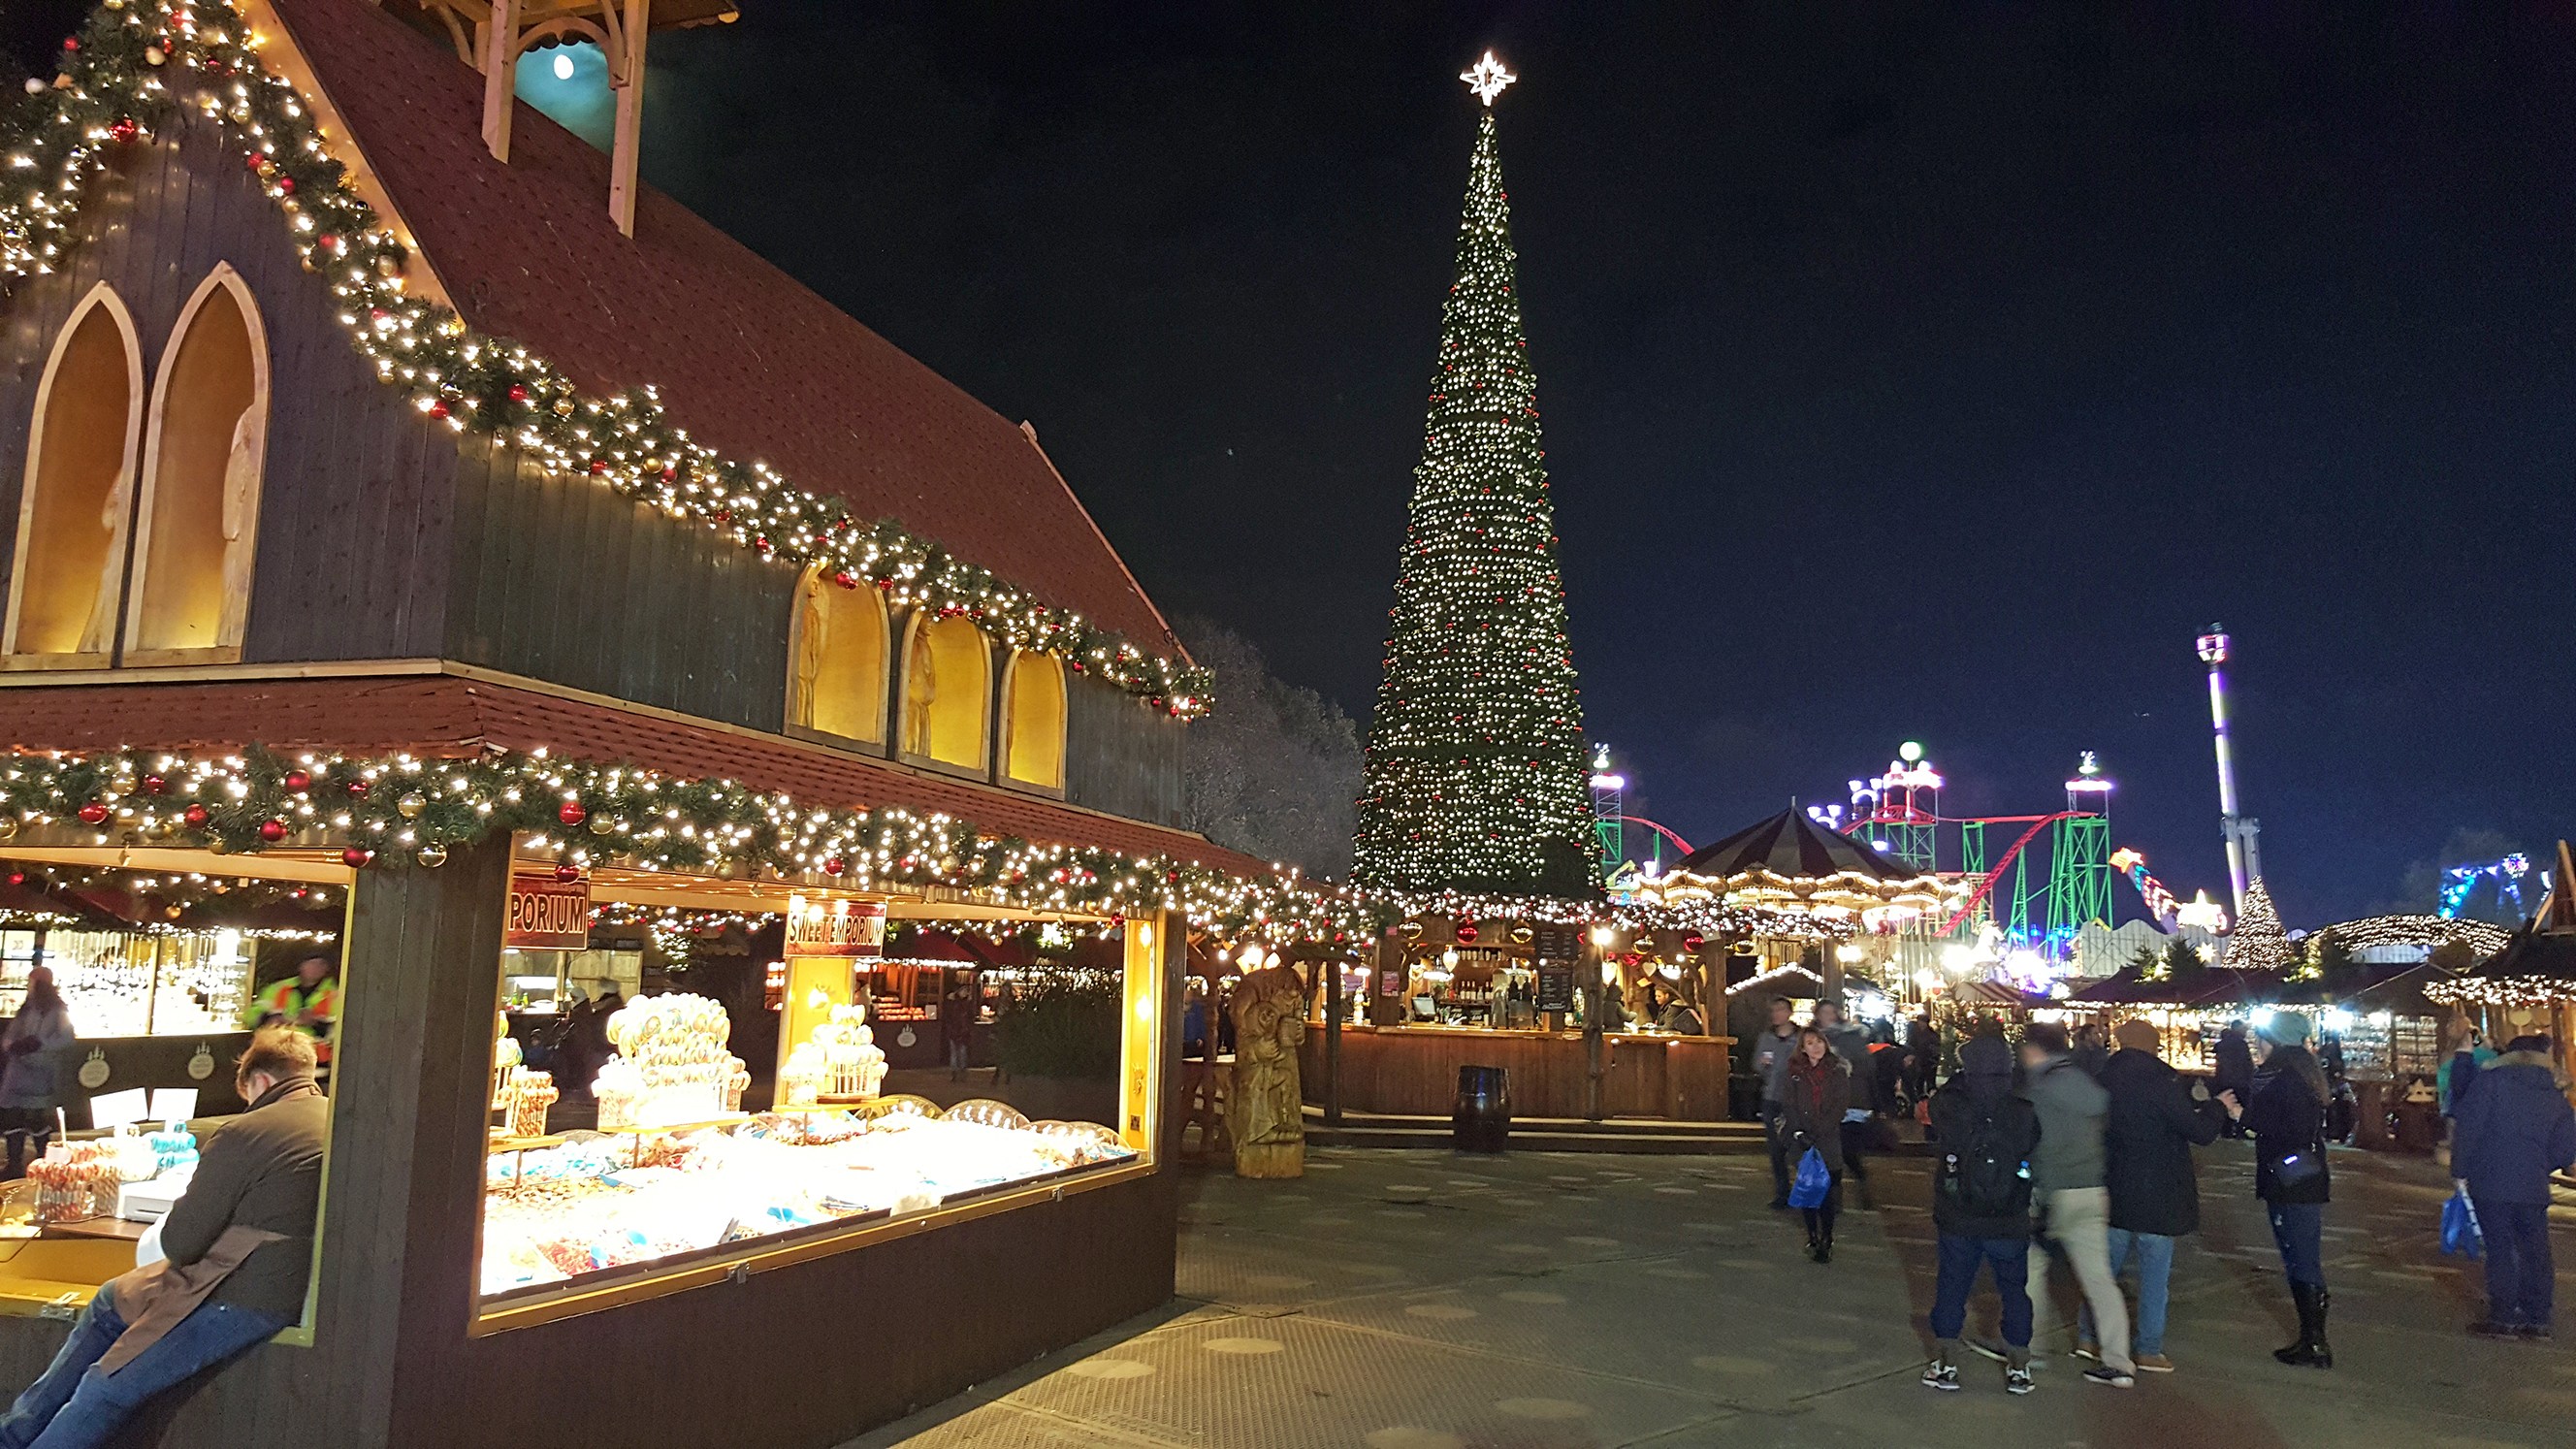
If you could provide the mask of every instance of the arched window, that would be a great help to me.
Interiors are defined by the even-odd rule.
[[[905,664],[903,753],[941,763],[980,771],[986,763],[986,726],[990,697],[990,657],[984,636],[972,622],[960,616],[934,620],[917,614],[909,638]]]
[[[113,290],[101,282],[82,301],[58,335],[38,390],[26,461],[5,627],[5,653],[55,657],[45,662],[89,666],[107,663],[115,631],[143,397],[141,353],[132,319]]]
[[[1065,686],[1061,662],[1052,655],[1014,650],[1005,676],[1004,755],[1008,780],[1051,788],[1062,787],[1065,750],[1066,710]]]
[[[878,743],[884,739],[884,708],[887,683],[888,627],[882,601],[874,588],[842,586],[818,564],[800,580],[790,632],[791,669],[787,718],[791,724],[856,741]]]
[[[129,656],[148,656],[136,662],[166,662],[172,652],[239,651],[249,599],[269,399],[267,347],[255,302],[239,275],[220,263],[198,288],[174,328],[156,380],[147,437],[125,646]]]

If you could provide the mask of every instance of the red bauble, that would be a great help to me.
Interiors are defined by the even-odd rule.
[[[283,820],[271,819],[261,823],[258,832],[264,842],[274,843],[283,839],[289,834],[289,827]]]
[[[557,813],[562,825],[575,826],[582,824],[587,817],[587,812],[579,802],[569,800],[561,805]]]
[[[840,857],[827,858],[823,865],[824,872],[828,875],[837,877],[845,873],[847,866],[846,861]]]
[[[444,401],[433,401],[427,411],[428,415],[440,419],[445,419],[451,415],[451,410]]]
[[[277,189],[283,194],[291,194],[295,188],[295,181],[290,177],[279,177],[276,182]]]
[[[317,245],[322,249],[335,255],[340,254],[343,248],[342,239],[335,233],[323,233],[317,239]]]
[[[9,873],[7,880],[11,886],[23,886],[27,879],[26,873],[22,871],[14,871]]]
[[[365,867],[373,858],[374,852],[356,847],[349,847],[342,852],[343,863],[353,869]]]
[[[124,118],[111,125],[109,132],[111,139],[124,144],[133,141],[139,134],[139,124],[130,118]]]
[[[86,823],[93,825],[104,823],[109,817],[109,807],[100,802],[92,802],[81,807],[78,811],[78,817]]]
[[[361,778],[350,781],[346,787],[348,794],[354,798],[363,798],[369,793],[371,782],[365,779]]]
[[[143,776],[142,784],[145,791],[153,795],[160,795],[166,792],[167,782],[166,777],[156,774]]]
[[[529,390],[522,384],[512,384],[508,390],[508,397],[514,402],[526,402],[529,397]]]
[[[558,864],[554,871],[554,876],[557,881],[568,883],[576,881],[580,878],[580,869],[575,865],[568,863]]]
[[[834,582],[845,589],[855,589],[858,585],[857,579],[849,571],[844,570],[834,573]]]
[[[1473,943],[1479,938],[1480,930],[1473,922],[1461,922],[1456,926],[1455,937],[1460,943]]]
[[[63,42],[63,50],[70,52],[76,52],[81,48],[77,37],[66,37]]]
[[[311,777],[308,772],[300,769],[287,772],[282,778],[282,783],[287,792],[302,793],[308,790],[311,784]]]
[[[201,828],[207,824],[211,816],[209,808],[202,804],[189,804],[182,813],[183,822],[190,827]]]

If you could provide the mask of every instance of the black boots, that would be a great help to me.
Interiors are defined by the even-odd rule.
[[[2298,1342],[2275,1351],[2275,1359],[2286,1365],[2331,1369],[2333,1365],[2332,1353],[2326,1338],[2326,1324],[2330,1295],[2323,1286],[2292,1282],[2290,1286],[2299,1317],[2300,1327]]]

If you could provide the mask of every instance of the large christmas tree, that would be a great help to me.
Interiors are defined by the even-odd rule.
[[[1489,55],[1464,77],[1486,106],[1476,139],[1435,377],[1358,807],[1354,876],[1364,883],[1408,889],[1575,895],[1598,891],[1597,846],[1587,799],[1582,720],[1522,315],[1491,104],[1509,78]]]

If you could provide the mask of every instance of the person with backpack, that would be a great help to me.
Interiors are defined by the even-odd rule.
[[[2576,1162],[2576,1116],[2565,1095],[2567,1078],[2553,1060],[2548,1037],[2529,1034],[2511,1039],[2505,1052],[2477,1071],[2475,1090],[2458,1099],[2452,1170],[2473,1203],[2485,1245],[2488,1312],[2468,1330],[2479,1337],[2547,1340],[2551,1335],[2554,1277],[2547,1218],[2551,1197],[2550,1174]]]
[[[1833,1049],[1823,1029],[1811,1025],[1798,1034],[1796,1055],[1791,1059],[1785,1091],[1784,1123],[1792,1148],[1802,1158],[1809,1149],[1819,1154],[1831,1178],[1822,1204],[1802,1209],[1810,1259],[1819,1264],[1829,1263],[1846,1162],[1843,1140],[1844,1117],[1853,1099],[1850,1063]]]
[[[2109,1101],[2106,1123],[2106,1178],[2109,1191],[2108,1265],[2115,1278],[2134,1251],[2138,1266],[2137,1309],[2131,1355],[2138,1371],[2170,1373],[2174,1364],[2161,1351],[2169,1304],[2169,1280],[2176,1239],[2198,1230],[2199,1218],[2193,1147],[2210,1144],[2220,1132],[2216,1115],[2197,1106],[2180,1072],[2160,1059],[2157,1028],[2143,1019],[2123,1021],[2113,1034],[2119,1049],[2109,1056],[2099,1076]],[[2079,1319],[2077,1352],[2082,1355],[2095,1337],[2089,1302]]]
[[[2301,1012],[2274,1011],[2258,1031],[2268,1048],[2251,1081],[2249,1100],[2241,1100],[2232,1089],[2219,1095],[2231,1118],[2256,1138],[2256,1194],[2264,1201],[2301,1325],[2297,1341],[2273,1352],[2282,1364],[2331,1369],[2334,1361],[2325,1333],[2330,1299],[2322,1274],[2321,1232],[2324,1208],[2330,1200],[2330,1177],[2324,1141],[2325,1109],[2329,1089],[2322,1069],[2304,1045],[2314,1028]]]
[[[2028,1366],[2033,1311],[2026,1289],[2031,1193],[2029,1158],[2040,1142],[2040,1119],[2030,1104],[2012,1094],[2012,1051],[1999,1036],[1977,1036],[1959,1046],[1959,1072],[1933,1094],[1929,1105],[1941,1152],[1935,1163],[1933,1201],[1940,1271],[1929,1325],[1938,1346],[1921,1379],[1927,1387],[1946,1392],[1960,1389],[1957,1367],[1967,1301],[1982,1268],[1990,1265],[2001,1305],[2001,1329],[2006,1350],[2006,1388],[2011,1394],[2028,1394],[2035,1386]]]

